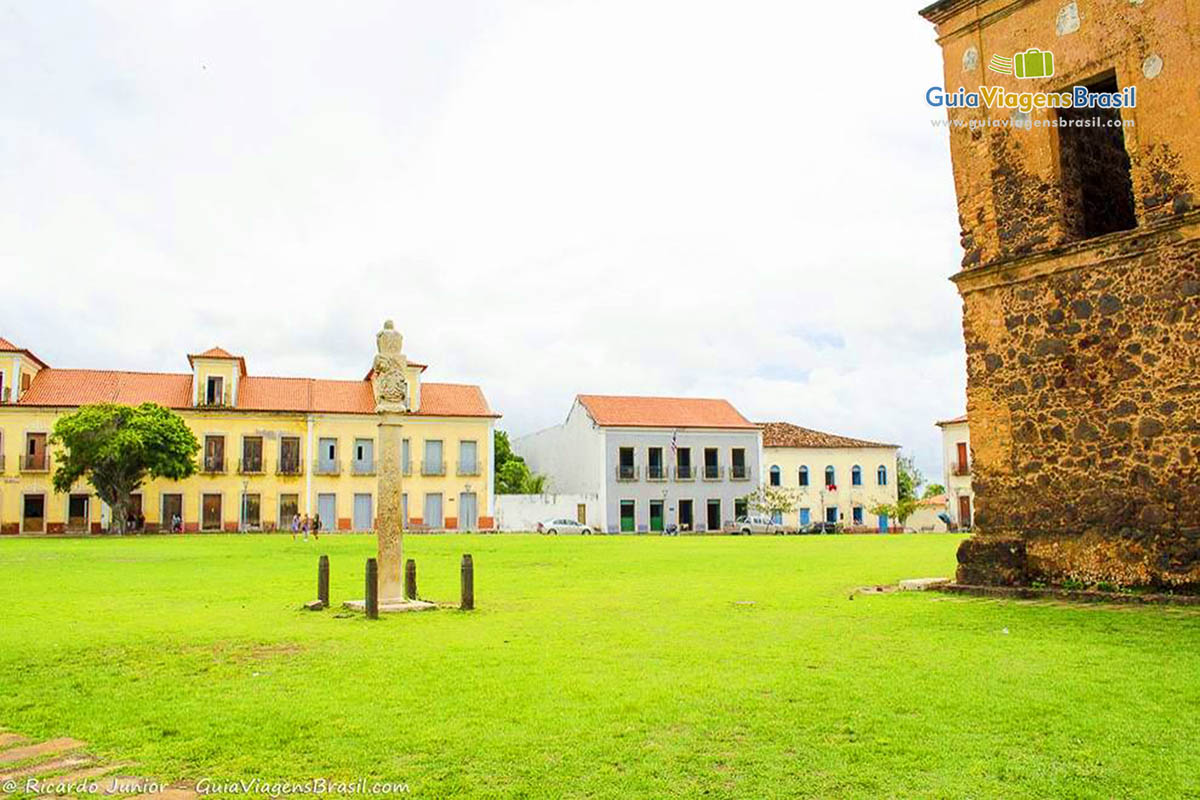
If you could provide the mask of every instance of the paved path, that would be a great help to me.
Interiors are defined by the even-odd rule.
[[[68,791],[59,794],[55,787],[95,783],[100,793],[112,797],[132,797],[157,800],[193,800],[199,796],[192,788],[185,786],[160,787],[159,782],[126,773],[130,765],[125,763],[107,763],[88,753],[84,742],[65,737],[36,742],[20,734],[0,729],[0,799],[18,791],[28,791],[31,780],[37,789],[44,792],[39,798],[62,800],[77,797],[96,797],[92,794],[75,795]]]

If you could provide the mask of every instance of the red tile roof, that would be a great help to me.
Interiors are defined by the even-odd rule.
[[[192,374],[145,373],[114,371],[47,368],[38,372],[27,391],[22,395],[18,405],[68,407],[98,403],[117,403],[135,405],[144,402],[154,402],[172,409],[190,407],[192,398]]]
[[[942,426],[954,424],[964,423],[968,422],[968,414],[964,414],[960,416],[952,419],[939,421],[934,424],[937,426]]]
[[[740,414],[728,401],[721,399],[656,397],[588,395],[580,395],[576,398],[599,425],[621,427],[702,428],[753,429],[757,427]]]
[[[420,388],[420,409],[417,416],[500,417],[491,410],[480,387],[475,385],[422,382]]]
[[[896,448],[896,445],[852,438],[818,431],[783,422],[768,422],[761,425],[763,429],[763,447],[824,448]]]
[[[924,507],[944,507],[947,505],[948,499],[946,494],[940,494],[934,496],[922,499],[918,501],[918,505]]]
[[[201,353],[195,354],[188,354],[187,358],[190,365],[194,366],[194,359],[198,358],[235,360],[239,363],[240,373],[244,377],[247,373],[245,361],[242,356],[236,356],[232,354],[220,347],[213,347]]]
[[[40,367],[44,368],[48,365],[30,351],[26,349],[18,347],[6,339],[0,336],[0,352],[6,352],[19,353],[26,356],[37,363]]]
[[[144,402],[153,402],[173,409],[183,409],[192,407],[192,375],[68,369],[42,369],[17,405],[66,407],[105,402],[134,405]],[[363,414],[375,414],[373,389],[369,382],[357,381],[247,376],[239,381],[237,410]],[[456,384],[422,383],[420,416],[495,417],[479,386]]]

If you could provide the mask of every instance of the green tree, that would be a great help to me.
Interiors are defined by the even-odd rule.
[[[795,510],[799,499],[798,493],[788,488],[761,485],[744,497],[749,511],[771,517],[777,514],[781,516],[791,513]]]
[[[86,478],[98,495],[112,510],[114,524],[118,533],[124,533],[132,495],[146,480],[158,478],[181,480],[194,474],[197,467],[195,457],[201,448],[194,434],[178,414],[152,402],[135,407],[112,404],[84,406],[75,412],[57,419],[50,442],[63,448],[56,455],[58,465],[53,476],[55,491],[66,493],[80,478]]]
[[[912,456],[899,455],[897,461],[897,480],[898,498],[902,500],[917,500],[919,487],[924,483],[924,477],[916,465]]]
[[[922,499],[926,499],[940,495],[945,494],[946,489],[943,485],[934,483],[926,485],[922,495]]]
[[[524,462],[523,458],[517,455],[513,452],[508,434],[504,431],[498,429],[494,431],[494,468],[498,476],[502,467],[511,461]]]
[[[893,504],[879,504],[869,509],[869,513],[878,516],[885,516],[897,522],[902,529],[907,520],[918,509],[918,501],[914,498],[902,498]]]
[[[523,458],[513,453],[507,432],[497,429],[494,433],[494,464],[496,479],[496,494],[542,494],[546,491],[547,476],[532,473]]]

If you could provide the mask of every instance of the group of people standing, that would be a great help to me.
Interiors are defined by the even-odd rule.
[[[318,513],[310,518],[307,514],[302,517],[298,513],[293,516],[292,525],[292,536],[294,540],[298,534],[302,534],[304,539],[307,541],[309,532],[312,532],[314,539],[319,539],[319,532],[321,528],[321,519]]]

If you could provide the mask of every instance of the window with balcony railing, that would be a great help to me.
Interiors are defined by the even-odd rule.
[[[687,481],[694,480],[696,476],[695,468],[689,464],[678,464],[675,470],[676,480]]]
[[[653,481],[664,481],[669,477],[667,467],[660,463],[650,463],[647,468],[647,479]]]
[[[44,472],[49,470],[49,458],[46,452],[23,455],[21,462],[21,470],[25,472]]]
[[[423,461],[421,467],[421,474],[424,476],[444,476],[446,473],[446,463],[443,461]]]
[[[705,464],[703,476],[705,480],[712,481],[721,480],[724,473],[724,469],[722,466],[715,464]]]
[[[314,464],[313,471],[313,475],[328,476],[341,475],[341,464],[340,460],[334,459],[320,459]]]
[[[300,475],[302,463],[300,456],[300,441],[298,437],[281,437],[280,444],[279,459],[277,463],[277,475]]]
[[[637,480],[639,470],[634,464],[618,464],[616,468],[616,479],[619,481],[633,481]]]
[[[372,459],[370,460],[356,460],[352,462],[351,467],[352,474],[360,476],[367,476],[376,474],[376,462]]]
[[[242,444],[243,448],[242,458],[239,463],[239,471],[243,474],[259,474],[263,472],[263,440],[261,436],[244,437]]]
[[[743,448],[733,448],[731,451],[731,457],[730,476],[732,480],[749,480],[749,473],[746,462],[746,450]]]
[[[225,473],[224,437],[217,435],[205,436],[203,454],[201,466],[202,471],[206,473]]]
[[[472,460],[467,462],[458,461],[457,468],[457,475],[464,477],[477,476],[481,474],[480,464],[476,461]]]

